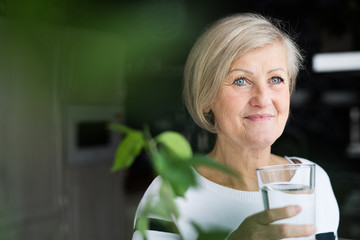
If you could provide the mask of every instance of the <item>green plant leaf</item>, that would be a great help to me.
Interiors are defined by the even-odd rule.
[[[188,159],[192,157],[193,153],[190,145],[186,138],[182,135],[176,132],[171,131],[167,131],[158,135],[155,139],[157,142],[161,144],[161,146],[165,147],[165,150],[168,155],[175,156],[178,158],[183,159]]]
[[[136,223],[136,228],[143,236],[145,240],[148,228],[149,230],[149,216],[157,216],[161,219],[175,221],[181,216],[174,200],[178,197],[183,197],[189,188],[196,185],[196,181],[193,168],[197,166],[207,166],[237,177],[237,173],[211,158],[204,155],[197,155],[193,156],[191,146],[184,136],[176,132],[169,131],[159,134],[156,138],[152,138],[148,127],[145,127],[144,132],[132,129],[124,125],[118,124],[110,124],[109,129],[120,132],[127,135],[120,144],[117,149],[112,170],[113,171],[128,167],[134,162],[135,158],[144,147],[150,157],[153,166],[155,170],[161,177],[163,181],[159,191],[159,195],[151,196],[147,200],[144,207],[139,211]],[[194,223],[192,223],[199,234],[198,240],[211,240],[224,239],[228,236],[228,232],[222,229],[218,229],[204,230]]]
[[[175,219],[179,217],[179,214],[177,206],[175,202],[175,197],[172,191],[167,182],[162,182],[159,191],[159,195],[153,195],[148,198],[143,208],[141,208],[138,214],[136,221],[136,228],[143,236],[145,240],[146,232],[149,228],[150,220],[151,219],[155,220],[156,224],[161,224],[162,226],[162,221],[169,223],[173,222],[175,216]],[[174,232],[179,232],[175,224],[166,224],[162,227],[167,227],[169,231]],[[156,221],[156,219],[161,221]]]
[[[166,174],[164,174],[169,181],[176,195],[177,196],[184,197],[186,192],[187,191],[189,187],[194,186],[196,183],[194,175],[192,169],[188,168],[181,167],[171,170]]]
[[[130,131],[126,136],[120,144],[117,149],[115,157],[114,163],[111,170],[114,171],[129,167],[134,161],[136,157],[140,152],[144,146],[145,144],[145,140],[143,134],[139,131]]]
[[[159,191],[160,197],[163,201],[163,204],[162,204],[167,211],[170,215],[169,218],[173,217],[172,216],[176,218],[176,219],[179,218],[179,212],[174,200],[175,198],[176,197],[174,192],[170,185],[166,182],[163,181]]]
[[[163,156],[165,155],[158,152],[156,152],[152,157],[153,165],[156,172],[160,175],[164,172],[165,172],[170,168],[168,160]]]
[[[195,177],[189,161],[185,161],[172,155],[168,155],[163,152],[158,152],[154,157],[154,164],[156,172],[161,176],[163,180],[169,183],[173,190],[176,196],[180,196],[183,197],[188,188],[196,184]]]
[[[136,230],[138,230],[140,232],[144,239],[146,239],[147,230],[149,229],[149,221],[148,217],[139,217],[136,222]]]
[[[213,240],[226,239],[230,233],[228,230],[217,228],[219,229],[204,230],[198,225],[196,223],[192,222],[192,224],[196,230],[198,234],[197,240]]]
[[[149,221],[149,216],[153,214],[153,207],[155,203],[155,198],[154,196],[150,196],[145,203],[144,207],[139,210],[136,222],[135,229],[140,232],[143,237],[143,239],[147,239],[147,230],[149,229],[150,219]]]

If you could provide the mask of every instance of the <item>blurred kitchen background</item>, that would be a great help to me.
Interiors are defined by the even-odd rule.
[[[0,239],[9,240],[100,240],[131,239],[134,212],[140,198],[154,176],[146,156],[141,154],[130,169],[114,173],[110,171],[116,147],[121,140],[120,134],[106,130],[108,122],[117,122],[141,129],[146,122],[154,135],[165,130],[179,131],[189,139],[195,151],[206,152],[211,148],[215,137],[196,127],[187,115],[181,100],[182,73],[187,54],[195,40],[208,24],[223,16],[238,12],[256,12],[284,20],[286,28],[294,34],[306,57],[306,68],[300,74],[296,90],[292,100],[291,116],[283,136],[274,144],[273,151],[282,155],[295,155],[307,158],[321,165],[329,174],[341,211],[339,237],[346,239],[360,239],[360,113],[360,67],[355,60],[347,62],[337,55],[330,59],[343,67],[335,71],[327,70],[326,65],[317,66],[315,59],[325,53],[360,53],[360,2],[356,0],[253,0],[249,1],[169,0],[125,1],[115,0],[0,0]],[[346,69],[349,64],[355,65],[355,69]]]

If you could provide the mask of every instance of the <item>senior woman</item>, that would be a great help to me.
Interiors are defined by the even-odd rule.
[[[271,153],[271,146],[282,134],[289,115],[290,96],[294,89],[297,75],[302,62],[302,56],[297,46],[291,38],[269,20],[257,14],[237,14],[219,20],[207,29],[195,44],[190,53],[185,67],[183,96],[187,108],[194,121],[201,127],[216,134],[216,143],[209,156],[237,172],[240,177],[234,177],[225,173],[204,167],[196,168],[195,173],[198,185],[186,191],[185,198],[177,200],[181,217],[176,224],[182,236],[186,239],[197,239],[196,232],[190,223],[195,223],[204,231],[221,228],[229,231],[228,239],[278,239],[309,236],[315,233],[318,239],[336,239],[339,220],[339,209],[328,176],[320,166],[316,165],[316,226],[308,225],[273,224],[274,221],[294,216],[302,210],[295,206],[288,206],[283,208],[264,210],[261,194],[258,190],[256,169],[265,166],[294,163],[312,163],[311,161],[297,157],[278,156]],[[176,234],[154,228],[148,232],[149,239],[178,239]],[[157,192],[161,182],[161,178],[156,178],[146,192],[138,208],[141,209],[149,196]],[[135,232],[133,239],[138,239],[139,234]]]

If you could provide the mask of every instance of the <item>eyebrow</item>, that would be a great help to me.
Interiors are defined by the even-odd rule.
[[[254,73],[250,71],[240,68],[237,68],[230,70],[228,74],[234,71],[241,71],[245,73],[247,73],[253,75],[254,75]]]
[[[236,68],[231,70],[230,70],[228,74],[234,71],[241,71],[245,73],[247,73],[253,75],[254,75],[254,73],[248,70],[247,70],[240,68]],[[281,70],[282,71],[286,73],[286,71],[282,68],[274,68],[276,69],[269,70],[267,73],[267,74],[277,71]]]
[[[279,70],[284,72],[285,73],[287,72],[282,68],[276,68],[274,69],[273,69],[267,72],[268,74],[276,71],[280,71]]]

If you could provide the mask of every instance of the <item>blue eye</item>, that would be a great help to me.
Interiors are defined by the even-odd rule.
[[[271,81],[272,84],[279,84],[283,82],[283,79],[279,77],[272,77],[270,81]]]
[[[233,84],[240,86],[245,85],[246,81],[245,78],[241,77],[241,78],[236,79]]]

